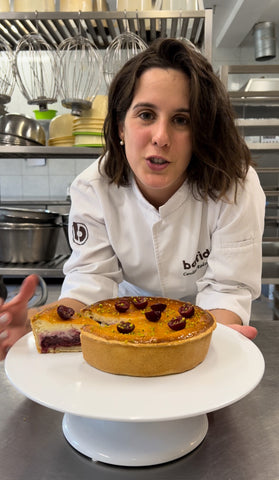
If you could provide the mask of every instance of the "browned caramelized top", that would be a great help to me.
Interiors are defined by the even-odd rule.
[[[216,325],[214,318],[209,312],[187,302],[182,302],[177,300],[159,297],[119,297],[98,302],[82,310],[79,315],[84,319],[86,324],[86,318],[97,320],[90,325],[83,327],[83,331],[93,334],[108,340],[115,340],[124,342],[141,343],[157,343],[175,341],[194,337],[208,330],[213,330]]]
[[[58,325],[62,327],[63,329],[63,325],[68,324],[66,323],[76,324],[78,325],[83,324],[83,319],[79,314],[75,313],[71,316],[68,318],[61,318],[57,311],[57,307],[52,307],[41,311],[41,312],[36,313],[32,318],[30,323],[34,325],[37,321],[44,321],[54,325]],[[93,323],[92,318],[91,320],[88,316],[86,319],[87,323]]]

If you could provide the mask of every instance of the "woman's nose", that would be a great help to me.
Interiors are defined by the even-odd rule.
[[[163,122],[159,122],[154,125],[154,130],[152,138],[152,144],[162,148],[170,145],[170,137],[167,123],[162,121]]]

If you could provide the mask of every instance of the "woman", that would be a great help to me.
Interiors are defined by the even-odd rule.
[[[72,205],[69,219],[72,254],[64,268],[65,277],[59,303],[70,306],[76,310],[103,298],[126,295],[158,295],[190,300],[213,312],[218,322],[232,326],[253,339],[256,330],[248,326],[252,299],[260,295],[261,279],[261,246],[264,223],[265,198],[251,160],[248,149],[235,127],[233,114],[228,95],[206,59],[191,45],[183,41],[165,39],[155,41],[152,46],[127,62],[113,80],[108,97],[108,113],[104,126],[106,150],[100,161],[94,163],[77,177],[71,188]],[[33,275],[26,279],[18,297],[2,307],[0,342],[3,358],[8,347],[30,328],[26,320],[26,302],[35,288],[37,278]]]

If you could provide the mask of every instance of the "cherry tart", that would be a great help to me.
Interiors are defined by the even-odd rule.
[[[79,314],[84,324],[82,328],[80,337],[83,356],[86,362],[97,369],[114,374],[148,377],[180,373],[194,368],[204,360],[207,354],[213,331],[216,327],[215,319],[209,312],[191,303],[163,297],[118,297],[97,302],[83,309]]]

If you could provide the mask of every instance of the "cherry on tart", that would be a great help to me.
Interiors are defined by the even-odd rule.
[[[178,310],[182,317],[187,318],[189,318],[193,316],[194,314],[194,307],[191,303],[187,302],[178,309],[180,310]]]
[[[154,303],[156,304],[152,304],[150,307],[152,310],[162,312],[166,309],[167,305],[162,303]]]
[[[115,304],[115,308],[118,312],[122,313],[127,311],[128,310],[130,306],[130,302],[126,300],[121,300],[123,301],[116,301]]]
[[[184,329],[186,326],[186,319],[181,316],[178,316],[178,317],[171,319],[168,323],[168,325],[172,330],[177,331]]]
[[[133,305],[138,309],[143,309],[147,307],[148,303],[148,299],[145,297],[133,297],[132,300]]]
[[[153,310],[149,310],[151,311],[146,311],[145,314],[146,319],[152,322],[157,322],[161,317],[161,312],[159,311]]]
[[[128,321],[122,321],[118,324],[117,325],[117,329],[119,333],[127,334],[128,333],[132,332],[134,330],[135,326],[134,324]]]
[[[60,318],[64,320],[69,320],[75,313],[75,311],[70,307],[65,306],[63,305],[59,305],[57,308],[57,312]]]

